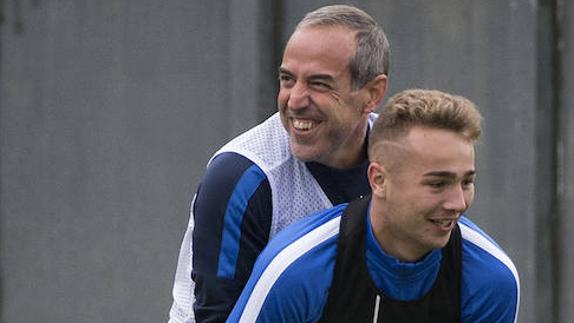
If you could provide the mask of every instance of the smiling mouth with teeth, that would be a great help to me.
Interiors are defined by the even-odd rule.
[[[431,219],[430,222],[431,222],[445,228],[447,228],[451,227],[456,220],[452,219]]]
[[[307,131],[313,129],[317,123],[315,121],[303,119],[292,119],[292,124],[294,129],[303,131]]]

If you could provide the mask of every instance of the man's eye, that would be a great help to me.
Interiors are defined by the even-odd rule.
[[[462,184],[464,187],[468,187],[474,185],[474,179],[467,179],[469,180],[464,180],[462,183]]]
[[[433,188],[440,188],[444,187],[447,183],[443,181],[438,181],[436,182],[431,182],[427,183],[427,185]]]
[[[293,86],[295,84],[295,80],[291,76],[287,75],[280,75],[279,78],[279,82],[281,87],[289,88]]]
[[[290,81],[292,78],[290,76],[286,75],[281,75],[280,74],[279,79],[281,82]]]
[[[321,91],[330,90],[331,88],[332,87],[328,84],[323,82],[312,82],[310,83],[312,87]]]

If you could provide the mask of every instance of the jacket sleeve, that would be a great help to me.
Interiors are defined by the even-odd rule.
[[[328,291],[333,276],[333,272],[336,256],[336,236],[338,232],[339,224],[337,214],[339,209],[333,211],[321,212],[302,219],[289,226],[277,234],[266,247],[257,259],[251,275],[228,319],[228,323],[240,322],[280,323],[317,322],[321,317],[327,299]]]
[[[467,299],[468,303],[464,306],[467,310],[463,312],[463,317],[462,322],[485,323],[510,323],[517,322],[519,295],[518,283],[510,272],[503,273],[507,268],[500,268],[500,272],[494,274],[490,271],[491,275],[483,280],[483,288],[477,289],[471,298]]]
[[[464,240],[463,245],[463,282],[461,288],[462,323],[484,323],[488,322],[495,323],[509,323],[516,322],[519,308],[520,294],[520,282],[517,270],[511,259],[493,239],[468,219],[464,217],[459,221]]]
[[[170,315],[170,322],[193,322],[193,316],[196,322],[223,322],[228,315],[247,281],[256,258],[268,241],[272,213],[270,188],[266,177],[260,168],[247,159],[234,153],[224,153],[213,160],[209,166],[197,192],[192,208],[190,223],[182,244],[174,288],[174,301]]]

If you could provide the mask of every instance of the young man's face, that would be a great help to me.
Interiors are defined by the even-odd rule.
[[[371,214],[371,217],[381,217],[376,221],[381,224],[373,229],[382,231],[377,235],[384,250],[406,261],[415,261],[435,248],[441,248],[446,245],[459,217],[472,204],[474,196],[475,165],[474,144],[463,136],[452,131],[434,128],[414,126],[406,137],[400,140],[401,156],[396,164],[385,171],[384,188],[381,192],[373,192],[381,198],[382,209],[378,214]]]
[[[308,27],[296,30],[287,44],[280,69],[280,90],[278,96],[278,105],[283,125],[289,134],[291,150],[296,157],[304,161],[316,161],[332,167],[343,168],[350,167],[361,152],[365,138],[369,109],[365,109],[366,93],[364,89],[352,91],[349,64],[355,53],[355,33],[343,27]]]

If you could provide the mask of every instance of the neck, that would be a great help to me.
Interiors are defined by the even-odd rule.
[[[409,262],[413,263],[418,261],[424,257],[429,251],[416,246],[400,237],[385,220],[383,213],[382,201],[378,200],[374,196],[371,201],[370,216],[371,224],[374,235],[379,245],[387,254],[392,256],[403,262]]]
[[[332,168],[343,169],[348,169],[358,165],[367,160],[368,132],[368,122],[366,118],[363,125],[359,126],[355,132],[355,135],[350,136],[330,157],[330,162],[324,162],[322,163]]]

